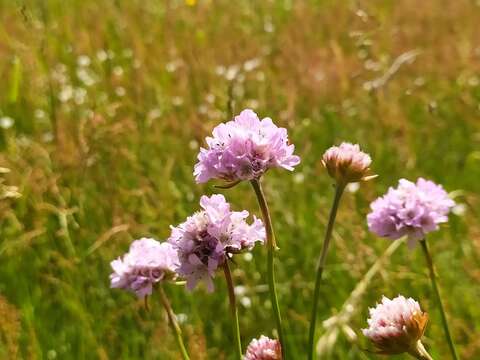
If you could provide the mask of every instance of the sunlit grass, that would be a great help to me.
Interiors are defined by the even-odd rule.
[[[333,191],[319,160],[325,148],[342,140],[357,142],[372,155],[378,179],[346,193],[339,214],[319,309],[319,324],[339,311],[361,279],[391,243],[367,233],[365,218],[370,202],[400,178],[429,177],[455,193],[459,204],[448,225],[430,238],[453,331],[462,359],[474,359],[480,356],[480,311],[478,306],[480,270],[480,128],[479,7],[474,1],[460,0],[447,3],[433,0],[369,2],[341,1],[244,1],[106,1],[0,1],[0,169],[0,193],[0,314],[5,310],[9,317],[0,327],[0,353],[19,358],[74,359],[177,359],[175,344],[156,294],[149,314],[133,296],[109,288],[109,261],[123,253],[133,239],[144,236],[166,239],[170,224],[177,224],[198,207],[200,194],[218,191],[209,185],[195,186],[192,173],[197,150],[212,127],[228,118],[229,106],[237,112],[246,106],[286,127],[303,161],[293,174],[273,170],[265,180],[279,245],[278,290],[293,359],[304,357],[316,260]],[[365,325],[367,309],[384,294],[391,297],[400,293],[417,298],[431,318],[424,342],[436,359],[447,352],[421,254],[400,247],[375,275],[357,303],[348,325],[358,336],[340,333],[332,350],[333,359],[363,359],[375,357],[361,350],[369,346],[358,330]],[[193,295],[176,286],[168,289],[175,311],[180,314],[189,347],[195,359],[232,359],[228,306],[224,282],[219,278],[214,296],[198,289]],[[244,343],[261,334],[270,335],[273,324],[266,286],[264,249],[255,249],[252,258],[244,257],[233,271],[236,283],[242,287],[240,312]],[[237,209],[244,208],[258,215],[257,204],[247,183],[223,192]],[[400,56],[412,52],[416,55],[400,65],[381,87],[371,88],[372,81],[384,78]],[[3,195],[5,187],[22,197]]]

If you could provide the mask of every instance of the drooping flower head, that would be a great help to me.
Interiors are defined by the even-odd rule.
[[[438,229],[438,224],[443,223],[448,221],[448,214],[450,210],[455,204],[453,200],[449,198],[443,187],[425,179],[419,178],[416,183],[401,179],[397,188],[390,188],[384,196],[377,199],[370,205],[372,211],[368,214],[367,218],[369,230],[382,237],[386,237],[392,239],[397,239],[403,236],[408,236],[410,246],[415,245],[416,241],[424,238],[427,233]]]
[[[345,184],[353,182],[366,181],[376,176],[367,176],[368,171],[372,161],[369,155],[361,151],[359,145],[344,142],[337,146],[330,147],[324,154],[322,158],[322,163],[326,168],[330,176],[335,179],[338,183]]]
[[[143,238],[132,243],[128,252],[124,256],[111,262],[113,272],[110,276],[111,284],[111,288],[121,288],[136,293],[138,297],[143,297],[151,294],[154,284],[164,280],[173,280],[176,275],[175,271],[178,266],[178,258],[177,253],[173,246],[167,242],[161,243],[153,239],[147,238]]]
[[[256,241],[265,242],[265,229],[262,221],[254,217],[252,224],[248,224],[245,220],[249,215],[248,211],[236,212],[231,210],[223,195],[213,195],[210,197],[202,196],[200,203],[202,210],[187,218],[185,222],[172,229],[169,241],[178,251],[180,266],[177,270],[178,274],[187,279],[187,288],[192,290],[201,279],[205,282],[209,291],[213,291],[213,278],[217,269],[233,254],[252,249]]]
[[[243,360],[280,360],[282,359],[280,342],[278,340],[272,339],[262,335],[259,339],[253,339],[248,346],[246,353]]]
[[[428,319],[427,314],[422,311],[418,302],[411,298],[407,299],[401,295],[391,300],[384,296],[381,302],[374,308],[369,308],[370,318],[367,320],[369,327],[362,330],[364,335],[372,341],[381,354],[399,354],[405,352],[415,352],[417,348],[417,343],[421,338],[425,330]]]
[[[204,183],[211,179],[219,179],[232,182],[257,179],[270,168],[280,167],[292,171],[294,167],[300,163],[300,157],[293,155],[294,145],[289,143],[286,129],[277,127],[270,118],[259,119],[256,113],[249,109],[245,109],[231,121],[221,124],[214,128],[212,136],[206,138],[208,149],[201,148],[198,157],[198,162],[195,166],[194,173],[197,183]]]

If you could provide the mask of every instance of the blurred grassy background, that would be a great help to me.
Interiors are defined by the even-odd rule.
[[[278,273],[281,308],[285,317],[293,359],[304,357],[316,259],[332,197],[331,182],[318,161],[326,147],[344,140],[357,142],[372,155],[378,179],[359,188],[351,187],[341,206],[320,305],[320,321],[338,312],[356,285],[390,243],[367,233],[365,219],[369,203],[403,176],[412,180],[421,175],[442,183],[460,204],[444,229],[430,237],[453,331],[462,359],[480,359],[480,223],[480,118],[480,1],[468,0],[332,1],[271,1],[39,0],[0,0],[0,219],[0,359],[178,359],[158,297],[152,298],[150,314],[134,296],[109,288],[109,262],[127,249],[131,240],[145,235],[166,239],[170,224],[176,224],[197,208],[200,194],[214,192],[212,185],[196,186],[192,174],[197,150],[213,127],[227,118],[229,92],[237,112],[247,106],[287,128],[303,162],[294,173],[271,171],[264,179],[280,247]],[[425,342],[435,359],[449,358],[421,252],[409,252],[403,245],[385,262],[360,299],[326,359],[372,359],[376,356],[361,351],[369,346],[359,331],[366,324],[367,309],[382,297],[402,294],[418,298],[431,319]],[[232,359],[228,302],[221,276],[213,296],[201,290],[189,295],[181,287],[167,289],[183,326],[193,359]],[[266,289],[264,249],[255,249],[253,258],[240,259],[234,273],[240,296],[241,325],[245,346],[252,337],[272,334],[273,321]],[[248,183],[224,192],[237,210],[245,208],[258,215],[257,204]]]

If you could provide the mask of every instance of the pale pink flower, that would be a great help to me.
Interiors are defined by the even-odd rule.
[[[250,225],[246,220],[249,215],[248,211],[231,211],[230,206],[223,195],[216,194],[209,197],[202,196],[200,202],[201,210],[188,217],[186,221],[176,227],[173,227],[169,241],[178,252],[180,266],[177,268],[177,273],[187,280],[187,289],[192,290],[200,280],[206,284],[209,291],[214,291],[213,279],[217,270],[235,254],[252,250],[256,242],[263,243],[265,238],[265,229],[262,221],[254,217]]]
[[[364,335],[371,340],[380,353],[385,354],[397,354],[416,351],[419,342],[425,330],[428,319],[427,314],[422,311],[418,302],[411,298],[407,299],[401,295],[391,300],[384,296],[381,302],[374,308],[369,308],[370,318],[367,320],[369,327],[362,330]]]
[[[212,137],[206,137],[207,148],[201,148],[198,157],[198,161],[194,169],[194,175],[197,183],[204,183],[211,179],[217,179],[234,182],[257,179],[271,168],[282,168],[292,171],[300,162],[300,158],[294,154],[294,145],[289,143],[286,129],[277,127],[270,118],[260,119],[254,111],[246,108],[230,122],[220,124],[213,129]]]
[[[417,241],[423,239],[427,233],[438,230],[440,224],[448,221],[448,214],[455,203],[448,195],[441,185],[438,185],[431,181],[420,178],[414,183],[405,179],[400,179],[397,188],[390,187],[386,194],[372,202],[370,206],[372,211],[368,214],[367,218],[369,229],[377,235],[394,240],[407,235],[409,247],[413,247]]]
[[[171,244],[165,242],[161,243],[156,240],[148,238],[143,238],[133,242],[130,247],[129,251],[122,257],[110,262],[113,272],[110,276],[112,288],[120,288],[128,290],[135,293],[139,297],[143,297],[151,294],[155,283],[162,281],[174,279],[176,275],[175,271],[179,264],[179,260],[176,251]]]
[[[281,346],[279,341],[275,339],[271,339],[267,337],[262,335],[259,339],[253,339],[248,346],[246,353],[243,360],[282,360]]]

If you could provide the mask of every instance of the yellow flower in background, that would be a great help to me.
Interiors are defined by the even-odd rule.
[[[197,1],[195,0],[185,0],[185,4],[189,6],[195,6]]]

